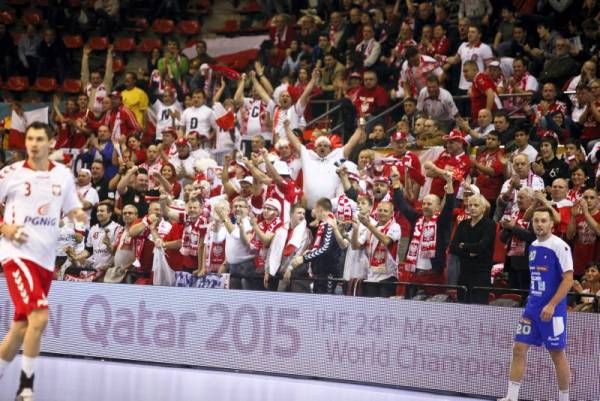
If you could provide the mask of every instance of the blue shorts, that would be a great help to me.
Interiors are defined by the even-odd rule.
[[[566,326],[567,322],[566,313],[556,313],[550,321],[542,321],[538,314],[533,317],[534,313],[528,313],[526,312],[519,321],[514,339],[515,341],[531,345],[538,346],[544,345],[547,350],[563,350],[566,346],[567,335]]]

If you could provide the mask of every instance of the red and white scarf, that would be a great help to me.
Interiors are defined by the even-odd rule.
[[[337,204],[336,215],[337,219],[346,222],[351,222],[353,214],[353,207],[354,205],[352,200],[348,198],[345,194],[339,196]]]
[[[509,243],[508,244],[508,249],[507,256],[524,256],[526,249],[526,242],[518,238],[513,234]],[[511,216],[515,222],[515,226],[524,229],[528,229],[530,222],[524,219],[523,219],[525,212],[518,210],[520,211],[513,212]]]
[[[425,86],[426,78],[430,73],[440,66],[436,60],[432,61],[427,60],[421,56],[419,64],[416,68],[409,65],[407,71],[408,82],[411,92],[411,96],[416,98],[418,96],[419,88],[423,88]]]
[[[217,272],[219,268],[225,261],[225,251],[226,231],[225,227],[222,225],[215,231],[212,226],[207,232],[204,243],[205,245],[205,264],[207,272]]]
[[[424,215],[420,217],[415,225],[412,239],[410,243],[406,258],[405,269],[408,271],[415,272],[418,258],[430,259],[434,257],[436,252],[437,230],[437,222],[439,217],[439,213],[435,213],[429,220],[425,221]]]
[[[385,270],[388,253],[394,260],[395,265],[397,262],[397,251],[398,243],[397,241],[393,241],[386,247],[384,243],[380,241],[372,232],[369,238],[368,252],[369,260],[369,267],[373,269]],[[386,236],[395,220],[392,217],[381,229],[378,225],[377,229],[385,236]]]
[[[186,219],[182,239],[182,245],[180,249],[180,253],[185,256],[197,256],[200,242],[200,238],[205,236],[207,225],[207,221],[203,216],[199,216],[196,220],[192,221],[190,219]]]
[[[319,248],[323,239],[325,232],[326,223],[322,221],[321,221],[318,226],[318,227],[311,250],[315,250]]]
[[[356,50],[357,52],[362,54],[364,58],[368,58],[373,50],[376,42],[374,38],[372,39],[371,39],[367,42],[364,41],[360,43],[356,46]]]

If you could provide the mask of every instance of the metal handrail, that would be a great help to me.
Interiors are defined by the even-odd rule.
[[[337,105],[327,111],[319,116],[318,116],[314,118],[308,122],[306,124],[307,127],[310,126],[318,121],[331,114],[334,112],[338,111],[341,107],[340,103],[339,105],[338,103]]]

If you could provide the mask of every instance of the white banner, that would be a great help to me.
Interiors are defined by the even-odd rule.
[[[221,56],[235,53],[245,51],[249,49],[259,49],[262,42],[269,39],[269,35],[257,35],[253,36],[242,36],[234,38],[221,37],[205,40],[207,44],[207,54],[214,58]],[[197,56],[197,52],[195,46],[191,46],[182,50],[182,53],[190,60]]]
[[[321,295],[203,289],[54,282],[50,299],[50,320],[43,343],[43,351],[53,353],[226,369],[340,380],[495,397],[505,396],[513,333],[522,310],[487,306]],[[570,399],[600,401],[600,314],[570,313],[569,318],[569,346],[567,350],[573,374]],[[557,400],[557,386],[551,361],[546,351],[536,348],[529,353],[527,374],[521,392],[523,400]],[[4,335],[9,326],[12,315],[6,284],[0,283],[0,334]]]

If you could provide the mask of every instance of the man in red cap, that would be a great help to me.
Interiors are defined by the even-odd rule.
[[[440,154],[434,162],[429,161],[424,164],[424,168],[427,176],[432,178],[430,193],[436,195],[442,200],[444,193],[445,177],[451,175],[453,179],[453,187],[457,189],[470,171],[472,163],[469,157],[465,152],[464,148],[468,145],[462,132],[455,129],[443,137],[446,142],[446,150]]]

